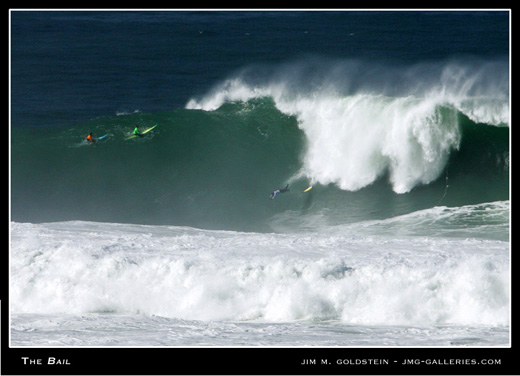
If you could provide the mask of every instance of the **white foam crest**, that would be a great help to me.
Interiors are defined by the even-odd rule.
[[[456,120],[456,114],[452,111],[443,111],[436,102],[423,99],[419,100],[413,97],[391,98],[379,95],[358,94],[353,96],[339,98],[329,97],[302,99],[297,102],[278,104],[282,110],[297,116],[301,127],[307,136],[308,146],[304,161],[304,168],[308,176],[314,181],[324,184],[334,183],[345,190],[357,190],[370,184],[387,172],[395,192],[402,193],[409,191],[418,184],[427,184],[436,179],[442,172],[450,152],[458,147],[460,136]]]
[[[443,66],[438,82],[427,93],[431,96],[442,96],[444,101],[452,105],[475,122],[493,125],[510,125],[509,82],[509,74],[502,64],[497,62],[485,62],[477,65],[473,64],[469,66],[459,63],[453,63]]]
[[[508,125],[510,121],[508,79],[500,63],[478,63],[466,64],[455,62],[419,65],[408,68],[386,68],[356,61],[336,62],[315,60],[311,62],[298,62],[284,65],[270,73],[264,81],[255,78],[255,72],[246,70],[218,86],[202,99],[193,99],[185,106],[192,109],[215,110],[225,102],[246,101],[255,98],[269,96],[283,113],[297,117],[300,128],[305,132],[308,147],[305,154],[303,172],[310,180],[323,184],[333,183],[346,190],[357,190],[372,183],[386,173],[396,193],[404,193],[421,184],[427,184],[437,179],[444,169],[450,153],[458,148],[461,139],[457,111],[461,112],[474,121],[497,125]]]
[[[186,109],[197,109],[207,111],[212,111],[217,109],[226,102],[247,101],[251,99],[266,96],[267,92],[264,88],[258,87],[251,87],[247,85],[239,78],[234,78],[225,81],[212,90],[210,95],[206,95],[203,99],[190,99],[186,105]]]
[[[509,325],[510,277],[508,263],[508,243],[498,241],[414,238],[404,240],[384,238],[358,238],[341,235],[282,235],[207,231],[173,227],[133,226],[78,222],[40,225],[12,224],[11,255],[10,307],[12,313],[63,313],[110,312],[151,315],[193,320],[254,320],[266,322],[305,320],[336,320],[348,323],[379,324],[424,324]]]

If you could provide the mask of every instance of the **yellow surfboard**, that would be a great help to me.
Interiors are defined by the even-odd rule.
[[[125,140],[128,140],[139,137],[147,133],[152,130],[156,127],[157,127],[157,124],[155,124],[155,125],[141,132],[142,133],[138,136],[139,135],[133,135],[133,134],[128,137],[125,138]]]
[[[312,186],[309,186],[308,188],[303,191],[304,192],[306,192],[312,189]]]

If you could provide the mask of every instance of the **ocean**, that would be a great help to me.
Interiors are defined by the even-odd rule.
[[[10,11],[10,217],[9,288],[10,345],[16,348],[69,347],[509,347],[511,339],[510,190],[510,13],[504,11],[24,11]],[[137,124],[142,130],[157,124],[155,129],[142,137],[127,139]],[[270,199],[270,193],[288,185],[289,191]],[[104,139],[92,144],[85,140],[89,133]]]

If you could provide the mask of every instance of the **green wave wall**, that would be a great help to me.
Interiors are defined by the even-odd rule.
[[[327,225],[364,220],[385,218],[439,205],[456,206],[509,199],[509,128],[475,123],[461,113],[457,113],[461,139],[458,149],[453,151],[443,173],[433,183],[418,186],[404,194],[397,194],[391,188],[387,176],[383,176],[374,183],[355,191],[341,190],[335,184],[317,185],[307,194],[302,191],[312,182],[312,178],[301,173],[308,142],[307,136],[299,127],[298,118],[281,113],[268,97],[245,102],[227,103],[213,111],[183,109],[158,113],[136,113],[95,119],[83,124],[75,124],[62,128],[13,128],[11,134],[11,219],[20,222],[42,222],[72,220],[84,220],[125,223],[162,224],[249,231],[273,231],[272,219],[288,212],[304,221],[318,214],[327,216]],[[144,128],[158,124],[155,130],[142,138],[124,141],[136,124]],[[269,196],[272,190],[284,187],[289,182],[291,191],[270,201]],[[96,138],[108,133],[107,138],[95,144],[88,144],[84,139],[90,131]]]

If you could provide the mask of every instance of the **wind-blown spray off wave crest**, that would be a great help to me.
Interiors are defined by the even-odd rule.
[[[202,99],[189,101],[185,108],[212,111],[227,102],[248,101],[254,98],[271,97],[281,112],[297,117],[299,126],[306,134],[307,146],[301,175],[321,184],[336,183],[342,190],[360,190],[387,173],[395,193],[407,193],[416,186],[430,183],[439,177],[444,170],[451,153],[459,148],[462,137],[460,123],[461,115],[474,122],[497,126],[509,126],[509,98],[507,65],[499,62],[451,62],[417,65],[410,67],[385,67],[360,61],[335,61],[313,60],[305,62],[287,64],[281,67],[255,67],[246,69],[220,84]]]

